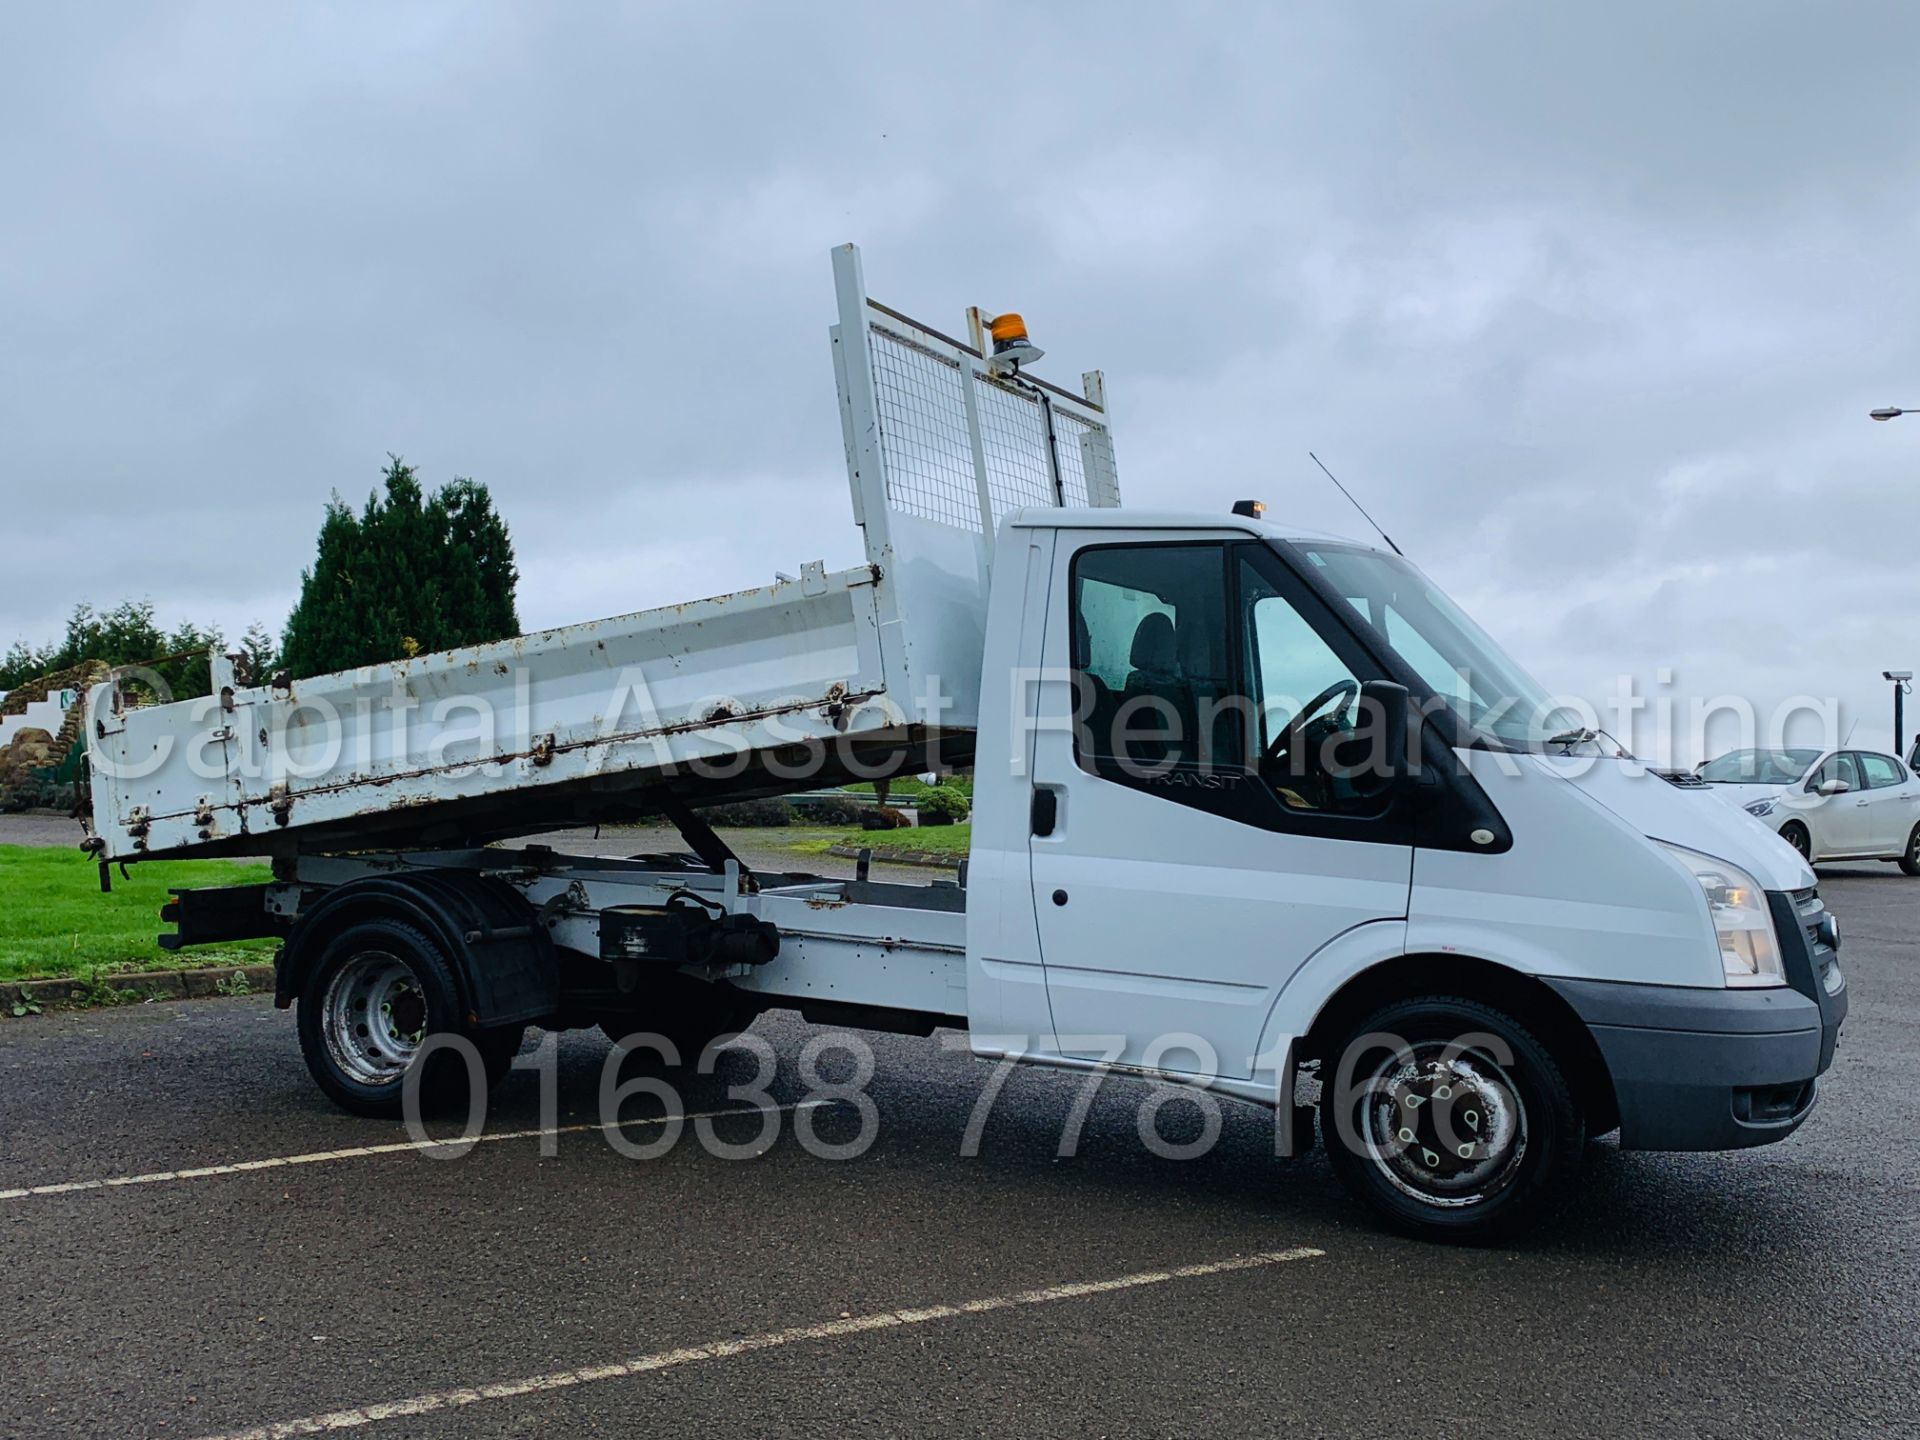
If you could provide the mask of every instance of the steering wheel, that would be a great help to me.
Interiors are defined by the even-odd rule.
[[[1323,732],[1339,725],[1345,713],[1359,693],[1359,683],[1348,677],[1328,686],[1305,705],[1268,745],[1263,758],[1269,763],[1275,762],[1290,751],[1309,723],[1320,709],[1338,696],[1339,704],[1321,722]]]

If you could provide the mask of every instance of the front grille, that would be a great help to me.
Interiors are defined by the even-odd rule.
[[[1838,1042],[1840,1025],[1848,1010],[1845,978],[1837,954],[1839,935],[1837,926],[1814,887],[1801,890],[1768,892],[1768,904],[1782,951],[1788,984],[1818,1005],[1821,1017],[1821,1048],[1816,1074],[1823,1073],[1831,1063]]]
[[[1814,978],[1819,989],[1828,994],[1835,993],[1843,983],[1838,967],[1835,927],[1816,888],[1811,887],[1788,894],[1795,916],[1805,934],[1812,962]]]

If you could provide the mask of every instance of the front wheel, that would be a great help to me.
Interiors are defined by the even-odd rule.
[[[1320,1129],[1331,1165],[1348,1191],[1386,1222],[1422,1238],[1471,1243],[1498,1241],[1533,1225],[1563,1197],[1582,1155],[1585,1124],[1565,1076],[1547,1048],[1513,1016],[1464,997],[1430,996],[1395,1002],[1372,1013],[1342,1037],[1326,1058]]]
[[[1916,825],[1908,837],[1904,852],[1897,862],[1901,870],[1909,876],[1920,876],[1920,825]]]

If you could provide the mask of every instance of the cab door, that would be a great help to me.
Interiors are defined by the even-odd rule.
[[[1050,595],[1033,764],[1032,884],[1048,998],[1061,1052],[1171,1071],[1244,1077],[1254,1074],[1261,1031],[1282,985],[1323,945],[1362,924],[1404,924],[1411,878],[1411,834],[1401,797],[1365,799],[1321,772],[1264,758],[1284,736],[1336,718],[1365,680],[1380,677],[1362,647],[1268,548],[1223,536],[1182,534],[1112,543],[1110,531],[1061,532]]]

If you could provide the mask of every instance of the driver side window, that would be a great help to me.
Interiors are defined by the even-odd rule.
[[[1843,781],[1849,791],[1861,789],[1860,779],[1851,752],[1844,752],[1830,757],[1817,771],[1806,788],[1810,791],[1817,791],[1820,785],[1833,780]]]
[[[1282,802],[1291,810],[1353,813],[1377,807],[1329,768],[1327,761],[1340,736],[1353,728],[1360,679],[1261,570],[1242,559],[1240,582],[1243,613],[1244,668],[1255,718],[1257,768]]]

